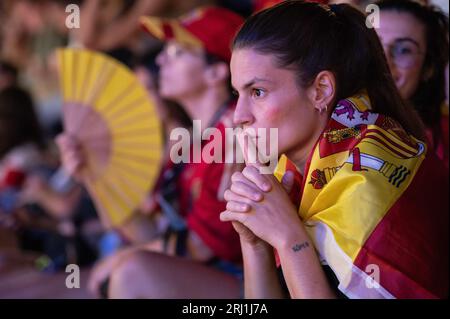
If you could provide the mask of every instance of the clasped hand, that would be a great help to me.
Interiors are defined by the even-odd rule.
[[[231,179],[232,183],[230,188],[225,191],[224,197],[227,202],[226,211],[222,212],[220,216],[222,221],[232,221],[236,231],[240,234],[241,239],[251,244],[255,244],[262,240],[276,248],[284,244],[286,241],[297,233],[301,227],[301,221],[294,206],[289,198],[288,193],[292,188],[294,181],[294,174],[289,171],[284,174],[281,184],[273,175],[261,174],[258,168],[254,166],[246,166],[242,172],[237,172],[233,174]]]

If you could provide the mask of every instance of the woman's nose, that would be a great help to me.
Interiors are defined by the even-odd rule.
[[[254,122],[254,118],[248,106],[241,100],[243,99],[238,99],[235,110],[233,120],[235,125],[244,127],[242,126],[250,125]]]
[[[398,69],[396,64],[393,58],[394,57],[392,57],[388,55],[387,58],[389,68],[392,76],[394,80],[398,77]]]
[[[386,58],[392,77],[395,79],[397,75],[397,67],[395,63],[395,60],[390,51],[388,47],[384,47],[384,50]]]

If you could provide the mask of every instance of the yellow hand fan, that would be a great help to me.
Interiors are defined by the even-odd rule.
[[[161,129],[154,102],[150,98],[146,90],[128,68],[117,61],[103,54],[82,49],[60,49],[57,54],[63,101],[63,120],[65,132],[76,139],[79,143],[86,162],[81,173],[82,179],[95,204],[104,225],[110,227],[121,225],[132,215],[154,185],[159,173],[162,153],[162,144]]]

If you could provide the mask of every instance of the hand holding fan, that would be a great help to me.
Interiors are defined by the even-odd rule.
[[[108,227],[121,225],[131,216],[153,186],[159,173],[162,153],[162,141],[160,123],[153,103],[145,89],[129,69],[115,60],[101,53],[78,49],[60,49],[58,53],[59,70],[63,101],[63,120],[65,133],[76,140],[80,146],[84,161],[83,167],[80,173],[82,180],[95,203],[104,225]]]

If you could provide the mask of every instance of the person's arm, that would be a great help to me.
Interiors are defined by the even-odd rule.
[[[121,248],[112,254],[97,261],[91,271],[87,285],[87,288],[90,293],[95,296],[100,297],[100,286],[106,281],[117,264],[128,257],[128,255],[140,251],[145,251],[162,252],[163,250],[162,238],[157,237],[155,233],[155,226],[152,219],[149,219],[142,215],[137,214],[128,223],[119,228],[120,233],[124,235],[130,242],[130,245]]]
[[[86,1],[85,5],[82,9],[82,24],[78,36],[78,40],[86,46],[93,49],[100,50],[111,50],[128,41],[131,35],[139,29],[139,18],[144,15],[155,15],[160,14],[162,10],[167,4],[167,0],[138,0],[129,11],[121,17],[107,25],[101,27],[97,25],[98,16],[101,8],[99,0],[92,1]]]
[[[77,42],[81,43],[84,46],[90,48],[94,45],[98,32],[98,17],[100,13],[101,7],[101,0],[91,0],[84,2],[81,8],[80,23],[80,29],[74,29],[73,32],[75,36]]]
[[[284,276],[292,298],[331,298],[335,296],[325,276],[312,243],[308,236],[300,219],[286,192],[278,181],[271,175],[261,175],[255,167],[247,167],[243,172],[234,175],[232,187],[225,193],[225,198],[228,202],[226,211],[221,214],[221,220],[226,221],[236,221],[241,223],[262,240],[268,243],[278,251]],[[265,192],[261,199],[261,191]]]
[[[254,246],[241,237],[241,245],[243,257],[244,269],[244,276],[245,298],[250,299],[270,299],[283,298],[285,297],[279,281],[272,247],[266,244],[258,245]]]
[[[328,282],[317,255],[312,242],[309,238],[302,224],[300,224],[291,232],[287,232],[285,237],[281,238],[275,246],[278,252],[283,272],[291,298],[304,298],[313,299],[318,298],[322,299],[335,298],[336,296]]]
[[[55,218],[60,219],[70,218],[76,206],[80,199],[82,190],[80,186],[75,186],[69,191],[63,194],[52,190],[44,179],[38,175],[28,177],[21,195],[21,199],[23,203],[31,202],[35,202],[42,206],[49,215]]]

